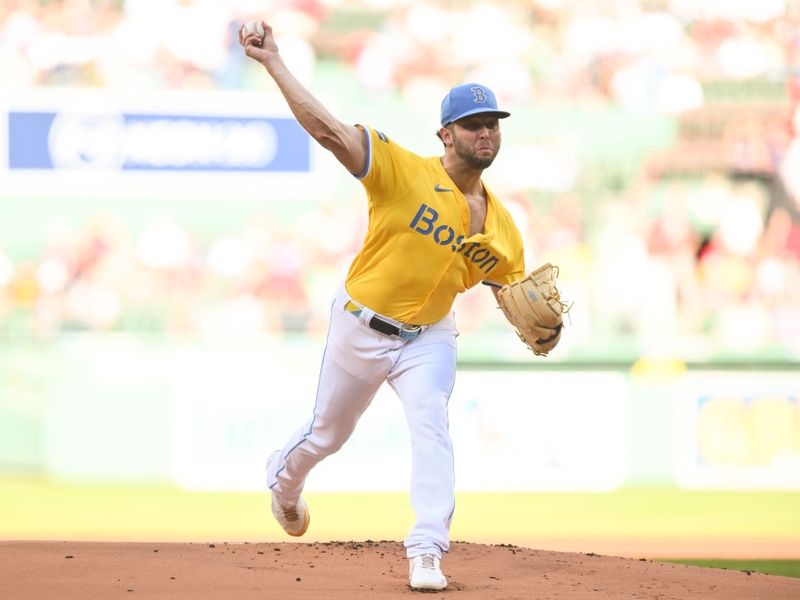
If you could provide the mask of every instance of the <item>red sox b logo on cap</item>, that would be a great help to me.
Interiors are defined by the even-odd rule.
[[[483,88],[477,86],[470,88],[474,95],[474,103],[482,103],[486,102],[486,97]]]

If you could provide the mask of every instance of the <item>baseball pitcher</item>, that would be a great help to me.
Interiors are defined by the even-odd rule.
[[[365,124],[348,125],[335,118],[287,69],[267,22],[243,24],[238,37],[246,55],[260,63],[278,86],[299,124],[362,184],[366,192],[369,220],[367,235],[332,301],[330,324],[311,418],[266,463],[273,515],[289,535],[302,536],[309,526],[309,509],[301,495],[308,474],[317,463],[342,448],[382,383],[387,381],[402,402],[410,434],[412,457],[410,496],[416,520],[404,542],[409,563],[410,587],[420,590],[442,590],[448,585],[439,563],[449,547],[449,530],[454,511],[454,458],[448,427],[448,401],[455,382],[457,330],[452,309],[456,295],[482,282],[491,285],[504,311],[528,345],[543,354],[557,343],[560,332],[560,304],[552,276],[552,290],[542,293],[525,274],[522,237],[502,203],[481,181],[482,172],[492,164],[501,146],[500,121],[510,114],[499,108],[494,93],[484,85],[468,83],[452,88],[441,103],[439,136],[444,148],[442,156],[422,157],[396,144],[388,135]],[[532,307],[546,306],[559,313],[526,337],[530,324],[538,322]]]

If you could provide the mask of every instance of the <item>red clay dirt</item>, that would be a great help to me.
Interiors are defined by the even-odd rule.
[[[407,562],[400,542],[256,543],[153,543],[0,541],[0,598],[18,600],[103,600],[124,599],[219,600],[277,599],[378,600],[415,597],[407,582]],[[441,564],[450,584],[446,591],[435,593],[443,600],[608,599],[612,598],[733,600],[740,599],[797,600],[800,596],[800,579],[600,555],[543,551],[508,545],[489,545],[455,542]]]

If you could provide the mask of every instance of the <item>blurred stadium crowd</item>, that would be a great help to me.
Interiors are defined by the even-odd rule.
[[[640,109],[676,112],[702,106],[704,82],[764,77],[773,81],[797,74],[799,5],[797,0],[728,1],[710,0],[515,0],[501,4],[475,0],[234,0],[225,3],[210,0],[8,0],[2,4],[0,84],[6,89],[22,86],[75,85],[127,88],[237,88],[261,84],[248,80],[248,69],[236,42],[237,27],[246,19],[267,18],[281,39],[281,50],[307,79],[317,61],[329,59],[348,63],[366,89],[401,90],[411,99],[419,97],[416,91],[432,84],[448,87],[452,80],[491,78],[497,91],[512,104],[531,99],[593,97]]]
[[[192,0],[7,0],[0,8],[0,90],[69,86],[121,89],[262,89],[271,83],[242,55],[235,35],[241,21],[269,16],[284,55],[303,81],[311,82],[322,65],[334,63],[350,73],[365,95],[396,93],[411,106],[426,105],[459,80],[488,80],[506,105],[548,104],[615,107],[632,115],[658,115],[674,124],[674,143],[635,162],[631,172],[570,156],[555,165],[569,172],[560,185],[497,182],[529,243],[529,255],[560,264],[568,293],[576,302],[568,350],[603,356],[609,347],[627,343],[637,353],[667,348],[691,360],[731,354],[798,359],[800,348],[800,0],[600,0],[431,1],[347,0],[232,1]],[[72,330],[165,331],[190,337],[209,328],[319,333],[325,327],[329,294],[363,235],[366,215],[355,197],[299,214],[287,227],[259,217],[237,234],[202,240],[178,221],[157,221],[137,232],[109,215],[100,215],[77,228],[56,230],[35,260],[18,260],[0,251],[0,332],[32,331],[42,337]],[[490,333],[502,326],[488,294],[470,294],[456,308],[462,330]],[[308,235],[323,228],[338,231],[334,237]],[[564,149],[553,146],[541,158],[551,160]]]

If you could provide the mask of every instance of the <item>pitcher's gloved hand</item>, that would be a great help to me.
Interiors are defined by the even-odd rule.
[[[510,323],[514,326],[519,337],[536,355],[545,356],[558,344],[563,326],[563,315],[567,313],[570,307],[561,301],[560,294],[557,287],[558,267],[546,263],[521,280],[511,284],[504,285],[497,293],[498,303]]]

